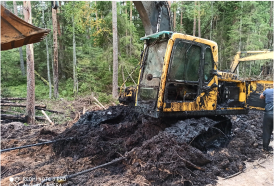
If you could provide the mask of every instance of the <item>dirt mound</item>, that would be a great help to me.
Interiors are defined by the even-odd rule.
[[[111,160],[118,157],[128,151],[137,146],[141,146],[143,141],[151,138],[156,135],[167,126],[159,120],[146,118],[138,113],[135,112],[133,108],[122,106],[117,107],[109,107],[109,110],[89,112],[82,116],[79,121],[72,126],[72,127],[56,137],[56,139],[68,137],[72,137],[73,141],[61,141],[57,142],[53,145],[53,149],[58,156],[65,157],[71,157],[75,159],[86,157],[93,157],[96,164],[100,164]]]
[[[211,148],[206,150],[204,149],[200,150],[195,147],[192,147],[189,142],[191,140],[186,133],[188,130],[193,130],[190,124],[190,120],[181,121],[159,133],[151,139],[144,142],[142,146],[135,149],[130,155],[130,159],[129,164],[132,175],[142,174],[153,185],[199,185],[216,184],[217,176],[226,177],[243,170],[245,166],[243,161],[257,159],[262,155],[259,144],[261,144],[261,135],[262,113],[250,111],[251,115],[243,115],[238,118],[236,116],[232,117],[232,131],[233,133],[226,137],[227,139],[226,144],[220,147]],[[199,118],[201,119],[196,121],[194,126],[201,126],[201,123],[196,124],[196,122],[203,121],[210,122],[210,119],[204,118]],[[204,130],[208,128],[206,125],[199,128]]]

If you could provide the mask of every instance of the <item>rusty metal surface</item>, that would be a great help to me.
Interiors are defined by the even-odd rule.
[[[16,16],[8,10],[6,9],[1,5],[1,51],[7,50],[23,46],[24,45],[40,42],[50,31],[49,29],[42,29],[34,26],[30,24]]]

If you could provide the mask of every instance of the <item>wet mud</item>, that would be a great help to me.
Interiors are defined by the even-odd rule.
[[[29,132],[20,138],[29,138],[29,142],[36,142],[40,139],[52,139],[68,138],[42,148],[29,148],[21,155],[40,155],[41,162],[31,167],[21,164],[25,175],[29,176],[41,174],[50,177],[75,173],[110,161],[128,153],[127,159],[121,162],[80,176],[67,182],[66,185],[182,185],[216,185],[217,176],[222,177],[227,177],[245,169],[244,161],[252,161],[262,157],[262,128],[263,112],[251,111],[246,115],[240,115],[212,118],[207,117],[186,119],[174,122],[147,117],[136,112],[133,107],[115,106],[103,111],[94,111],[85,113],[71,128],[63,127],[64,131],[57,132],[53,129],[41,127],[30,134],[28,127],[1,126],[5,143],[1,143],[2,149],[11,146],[18,130]],[[13,163],[12,167],[17,167],[21,165]],[[12,175],[5,173],[4,178]],[[0,166],[6,169],[7,165]],[[45,157],[41,157],[42,151]],[[22,173],[17,172],[19,177]]]

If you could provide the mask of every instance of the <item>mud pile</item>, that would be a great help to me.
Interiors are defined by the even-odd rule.
[[[245,166],[243,161],[250,161],[254,159],[258,159],[262,154],[260,150],[261,149],[262,119],[262,112],[257,112],[251,111],[249,115],[235,116],[232,117],[232,134],[226,137],[227,139],[226,144],[223,144],[218,147],[200,150],[195,147],[193,147],[188,143],[190,139],[186,140],[187,135],[183,136],[182,127],[188,128],[184,126],[189,120],[181,121],[171,127],[165,129],[165,131],[160,133],[144,143],[141,147],[135,149],[131,154],[131,159],[129,162],[131,166],[132,175],[141,174],[153,185],[199,185],[216,184],[217,175],[224,178],[243,170]],[[201,118],[204,122],[206,118]],[[187,127],[191,129],[191,124]],[[219,139],[217,142],[223,141]]]
[[[15,175],[25,177],[37,176],[48,177],[59,176],[76,173],[110,161],[128,152],[127,160],[76,177],[64,184],[69,185],[166,185],[199,185],[216,184],[217,176],[227,177],[245,169],[244,161],[251,161],[262,156],[261,150],[262,146],[262,128],[263,112],[252,111],[247,115],[230,116],[214,118],[194,118],[177,121],[154,119],[138,114],[132,107],[116,106],[103,111],[96,111],[88,112],[79,119],[72,127],[62,126],[49,126],[33,127],[13,124],[9,125],[1,125],[2,149],[10,147],[36,143],[41,139],[54,139],[67,138],[66,140],[60,141],[48,146],[36,147],[5,153],[12,157],[14,161],[5,160],[2,170],[11,169],[3,175],[8,181],[8,176]]]
[[[118,106],[116,107],[111,107],[107,110],[89,112],[82,116],[77,123],[56,137],[56,139],[63,138],[72,137],[73,141],[61,141],[57,142],[53,145],[53,149],[56,154],[62,157],[71,157],[75,159],[86,157],[92,157],[95,164],[101,164],[110,161],[115,158],[119,157],[126,152],[137,146],[141,146],[143,141],[147,140],[158,134],[161,130],[162,132],[167,125],[159,120],[149,119],[135,112],[133,108],[122,106]]]

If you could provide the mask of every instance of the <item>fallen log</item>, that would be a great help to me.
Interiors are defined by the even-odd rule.
[[[1,98],[1,100],[26,100],[26,98]]]
[[[26,104],[14,103],[1,103],[1,106],[5,106],[20,107],[26,107]],[[46,108],[46,105],[35,105],[35,108]]]
[[[7,110],[1,109],[1,113],[5,113],[12,112],[10,113],[21,114],[19,112],[15,111]]]
[[[35,109],[40,110],[42,110],[47,111],[52,113],[65,114],[62,112],[56,111],[43,108],[36,107],[38,108]]]
[[[1,114],[1,120],[4,119],[16,120],[26,122],[26,115],[21,114],[17,115],[5,114]],[[45,118],[40,116],[36,116],[35,119],[38,120],[44,121],[46,120]]]
[[[1,98],[1,103],[15,103],[15,102],[7,100],[2,100]]]

